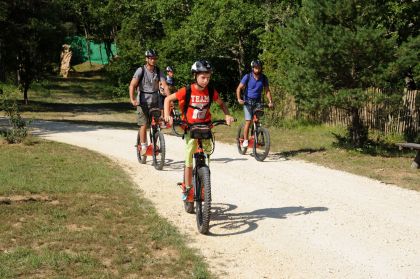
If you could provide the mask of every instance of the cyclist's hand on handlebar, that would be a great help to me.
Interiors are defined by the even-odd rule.
[[[173,124],[173,117],[169,115],[170,116],[165,116],[164,118],[165,122],[169,124],[171,127]]]
[[[271,102],[269,102],[268,105],[269,108],[274,108],[274,104]]]
[[[236,121],[235,120],[231,115],[225,115],[225,118],[226,124],[230,126],[232,122]]]
[[[244,100],[240,99],[238,99],[238,103],[241,105],[243,105],[245,103]]]

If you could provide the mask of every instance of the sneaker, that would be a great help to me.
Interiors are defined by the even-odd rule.
[[[182,186],[183,191],[182,194],[182,200],[185,201],[189,202],[193,202],[194,198],[193,188],[192,186],[186,187],[184,183]]]
[[[142,156],[146,154],[147,149],[147,145],[143,144],[141,144],[140,156],[141,154]]]
[[[247,148],[249,143],[248,140],[244,140],[242,144],[243,149],[244,148]]]

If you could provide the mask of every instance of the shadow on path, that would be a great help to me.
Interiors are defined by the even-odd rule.
[[[246,161],[249,159],[245,158],[212,158],[211,156],[211,162],[216,162],[227,163],[235,161]]]
[[[280,219],[285,219],[292,216],[307,215],[316,212],[328,211],[328,207],[309,207],[297,206],[273,208],[258,209],[251,212],[237,213],[230,212],[238,207],[236,205],[217,203],[212,205],[211,221],[210,226],[210,231],[209,235],[216,236],[236,235],[246,233],[257,229],[259,221],[269,218]],[[211,232],[216,228],[220,228],[226,232],[220,233],[215,233]]]
[[[309,154],[317,152],[323,152],[327,149],[323,148],[314,149],[312,148],[302,148],[304,149],[293,150],[280,152],[274,153],[269,154],[267,158],[270,161],[289,160],[290,157],[293,157],[298,155],[299,154],[305,153]]]

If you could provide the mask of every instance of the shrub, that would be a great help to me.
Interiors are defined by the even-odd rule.
[[[10,144],[17,143],[21,143],[28,135],[28,131],[27,122],[21,117],[18,106],[15,100],[11,101],[12,100],[7,99],[7,94],[2,94],[1,99],[1,109],[5,111],[6,115],[9,119],[10,126],[12,127],[4,132],[6,141]]]

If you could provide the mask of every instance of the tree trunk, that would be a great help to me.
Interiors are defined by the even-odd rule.
[[[2,40],[0,40],[0,81],[4,82],[6,78],[5,71],[4,62],[3,64],[2,48]]]
[[[238,45],[239,50],[238,57],[238,66],[239,78],[241,79],[243,75],[243,73],[242,68],[243,68],[245,64],[244,59],[245,54],[244,53],[243,43],[241,38],[239,38]]]
[[[23,92],[24,90],[23,94],[24,92],[24,103],[26,106],[29,102],[28,98],[28,94],[26,93],[28,93],[29,85],[26,85],[25,83],[24,87]]]
[[[86,41],[87,49],[87,54],[90,65],[91,67],[92,65],[90,55],[90,45],[88,37],[88,33],[86,27],[84,27]]]
[[[114,55],[112,51],[112,40],[106,39],[104,42],[105,49],[108,61],[108,63],[110,63]]]
[[[361,147],[367,142],[368,138],[368,131],[363,122],[360,118],[359,109],[354,107],[350,109],[351,117],[351,122],[349,128],[348,126],[349,136],[350,140],[352,144],[353,145],[357,147]]]

